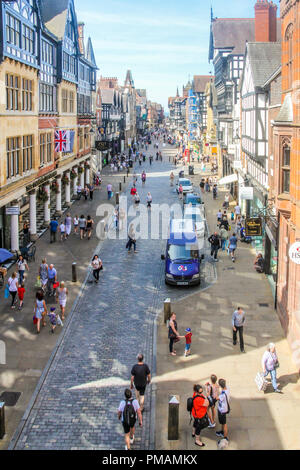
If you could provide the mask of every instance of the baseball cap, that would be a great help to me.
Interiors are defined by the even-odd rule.
[[[189,333],[190,331],[191,333],[191,328],[187,328],[185,331]]]
[[[50,311],[53,312],[57,309],[55,307],[51,307]]]

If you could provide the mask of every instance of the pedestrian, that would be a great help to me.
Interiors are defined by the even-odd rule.
[[[257,272],[262,273],[264,272],[264,259],[262,253],[258,253],[258,254],[255,259],[253,265],[254,263],[254,268]]]
[[[134,201],[137,207],[140,203],[140,197],[137,191],[134,197]]]
[[[18,277],[16,272],[14,272],[8,280],[9,292],[11,296],[12,299],[11,304],[11,308],[14,309],[15,309],[16,297],[18,290],[19,285],[18,281]]]
[[[185,331],[187,334],[184,336],[179,337],[181,338],[185,338],[186,343],[185,347],[185,351],[184,356],[186,357],[190,355],[191,353],[192,334],[191,328],[187,328]]]
[[[128,234],[128,241],[126,247],[128,250],[128,252],[132,252],[131,251],[132,244],[134,247],[134,253],[137,253],[136,246],[136,236],[134,228],[134,224],[132,222],[129,227]]]
[[[174,174],[175,173],[171,172],[170,177],[170,186],[172,187],[174,184]]]
[[[110,200],[112,196],[112,189],[113,189],[111,184],[110,182],[107,186],[107,190],[108,200]]]
[[[183,187],[181,183],[179,186],[178,193],[179,191],[179,197],[182,201],[183,197]]]
[[[240,215],[241,217],[241,209],[238,203],[237,204],[234,209],[235,215],[235,219],[237,222],[237,219]]]
[[[215,200],[217,197],[218,189],[216,184],[214,184],[213,187],[213,199]]]
[[[209,406],[209,402],[207,398],[203,394],[203,387],[198,384],[193,386],[193,403],[191,412],[194,419],[192,437],[195,437],[195,445],[200,447],[204,447],[205,445],[200,438],[201,431],[209,424],[207,415],[207,411]]]
[[[95,283],[98,283],[99,281],[100,271],[103,270],[103,266],[102,261],[98,256],[99,255],[94,255],[94,256],[91,263],[93,271],[93,275],[95,279]]]
[[[90,199],[92,202],[93,198],[94,190],[95,189],[93,184],[91,184],[89,188],[89,193]]]
[[[238,309],[234,311],[232,318],[233,338],[233,345],[237,345],[237,333],[239,333],[240,347],[241,353],[245,353],[244,345],[243,332],[245,321],[245,313],[241,307],[238,307]]]
[[[148,365],[144,363],[144,358],[143,354],[139,354],[137,358],[138,362],[136,365],[134,365],[131,371],[131,388],[132,390],[134,385],[135,389],[136,397],[139,403],[141,412],[142,414],[144,410],[144,403],[146,386],[150,384],[151,380],[151,374]]]
[[[170,318],[169,325],[168,335],[169,341],[169,349],[170,353],[172,356],[176,356],[176,350],[174,350],[174,342],[178,342],[180,336],[177,330],[177,327],[176,314],[173,312]]]
[[[89,193],[89,189],[87,185],[86,185],[84,189],[83,195],[84,194],[85,201],[87,201]]]
[[[210,192],[210,189],[209,180],[207,177],[205,184],[205,190],[206,192]]]
[[[221,227],[219,234],[220,232],[221,245],[222,251],[226,251],[225,250],[227,246],[229,236],[228,231],[224,228],[226,227],[222,226]]]
[[[134,185],[131,189],[130,193],[132,197],[133,202],[134,201],[135,195],[137,194],[137,190]]]
[[[147,202],[147,207],[150,211],[151,210],[152,200],[152,196],[150,192],[148,192],[146,200]]]
[[[20,255],[17,264],[18,268],[19,280],[20,285],[24,280],[25,273],[25,269],[27,269],[29,272],[29,268],[28,265],[26,261],[23,257],[24,256]]]
[[[87,216],[86,224],[86,228],[88,240],[90,240],[91,237],[94,224],[94,222],[90,215]]]
[[[47,307],[44,299],[44,295],[42,291],[38,291],[36,294],[36,297],[34,311],[34,316],[36,320],[37,332],[38,335],[40,332],[40,325],[42,319],[42,326],[46,326],[45,316],[47,315]]]
[[[135,430],[136,416],[138,416],[139,422],[141,428],[143,423],[142,415],[139,404],[137,400],[132,398],[132,393],[130,389],[126,389],[124,393],[126,399],[121,401],[118,410],[118,419],[122,421],[124,431],[125,443],[125,450],[131,450],[130,446],[134,443],[135,437]]]
[[[44,258],[43,257],[42,262],[39,268],[39,275],[41,283],[41,287],[44,293],[45,293],[46,289],[46,286],[48,282],[48,266],[46,262],[46,258]]]
[[[77,199],[80,200],[82,195],[82,187],[79,183],[77,186]]]
[[[229,406],[230,397],[229,392],[226,386],[226,381],[223,379],[219,379],[218,383],[221,389],[221,392],[218,397],[218,417],[219,423],[222,427],[221,431],[216,432],[217,437],[219,437],[222,439],[226,439],[228,442],[228,433],[227,416],[230,412],[230,404]]]
[[[19,284],[18,291],[18,297],[20,302],[19,306],[19,310],[21,310],[23,306],[24,297],[26,290],[25,292],[24,282],[22,282],[20,286]]]
[[[144,185],[146,182],[146,175],[145,171],[143,171],[142,175],[141,179],[142,177],[142,184]]]
[[[72,230],[72,216],[71,218],[70,213],[68,213],[65,219],[66,236],[67,239],[70,235]]]
[[[87,222],[84,216],[85,215],[81,215],[79,219],[80,238],[82,240],[86,235],[86,228]]]
[[[50,244],[56,242],[56,235],[59,223],[58,225],[58,223],[55,217],[54,217],[52,221],[50,223]]]
[[[74,219],[73,220],[74,228],[74,232],[77,236],[78,233],[79,219],[78,215],[75,215]]]
[[[206,192],[205,191],[205,180],[206,179],[202,178],[200,184],[200,188],[202,193]]]
[[[53,264],[49,264],[51,265],[48,268],[48,292],[49,296],[54,295],[55,291],[54,284],[56,284],[57,280],[57,272]]]
[[[213,373],[210,378],[211,382],[212,383],[208,382],[206,384],[206,392],[209,403],[208,415],[209,417],[210,423],[209,428],[214,428],[216,425],[216,411],[215,406],[218,400],[219,394],[219,386],[217,382],[217,376]]]
[[[223,227],[228,231],[229,231],[229,225],[228,221],[227,216],[226,214],[223,214],[222,219],[219,226],[221,230],[222,226]]]
[[[29,225],[29,221],[27,220],[26,220],[23,225],[23,245],[25,248],[30,241]]]
[[[224,198],[224,202],[223,207],[227,209],[229,208],[229,205],[230,197],[229,193],[227,193]]]
[[[59,227],[61,235],[61,242],[65,240],[66,240],[66,227],[63,221],[62,221]]]
[[[119,213],[118,208],[115,208],[114,213],[114,217],[113,215],[115,227],[116,230],[120,229],[119,228]]]
[[[262,367],[265,378],[269,373],[271,375],[272,385],[275,393],[284,393],[277,387],[280,385],[277,381],[277,370],[279,367],[279,363],[275,345],[274,343],[269,343],[267,349],[264,353],[262,359]]]
[[[208,240],[211,245],[211,257],[215,259],[213,260],[216,262],[218,262],[218,257],[217,259],[218,253],[219,248],[220,250],[220,238],[216,231],[208,239]]]
[[[55,329],[57,325],[57,318],[56,309],[55,307],[51,307],[48,316],[50,321],[51,327],[51,333],[54,334]]]
[[[220,223],[222,219],[222,212],[220,208],[217,214],[217,221],[220,225]]]
[[[62,281],[61,280],[60,285],[56,292],[56,298],[58,303],[59,303],[61,311],[61,315],[62,315],[61,319],[64,320],[65,316],[65,311],[67,300],[68,293],[68,289],[65,287],[65,283]]]
[[[237,246],[238,238],[237,240],[236,233],[232,233],[234,234],[229,238],[229,252],[231,256],[233,262],[235,262],[235,253]]]

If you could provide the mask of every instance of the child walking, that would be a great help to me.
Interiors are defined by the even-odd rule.
[[[25,292],[24,283],[23,281],[20,286],[18,288],[18,297],[20,302],[19,309],[20,310],[21,310],[23,306],[24,297],[26,290]]]
[[[57,325],[63,326],[63,324],[61,320],[59,315],[56,313],[56,309],[55,307],[51,307],[50,312],[48,315],[50,320],[51,328],[51,333],[54,334],[55,329]]]
[[[185,338],[186,342],[185,351],[184,356],[186,357],[190,355],[191,354],[191,350],[192,336],[191,328],[188,328],[184,331],[187,333],[186,335],[181,337],[181,338]]]

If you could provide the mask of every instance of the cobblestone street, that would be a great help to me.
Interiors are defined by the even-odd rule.
[[[19,427],[19,432],[11,447],[21,449],[124,449],[122,428],[116,417],[116,412],[125,387],[129,385],[131,367],[136,361],[137,354],[142,351],[151,370],[155,367],[155,337],[154,333],[156,316],[161,312],[163,300],[171,295],[175,300],[200,289],[196,288],[191,290],[166,287],[164,283],[164,264],[161,260],[161,255],[165,250],[165,240],[138,240],[138,254],[128,254],[125,248],[126,240],[108,240],[100,244],[100,256],[103,260],[104,270],[98,286],[87,282],[68,320],[64,336],[52,359],[48,370],[40,382],[38,392],[27,414]],[[169,184],[169,175],[171,168],[167,153],[164,162],[155,162],[151,168],[146,162],[141,168],[145,168],[148,176],[146,185],[143,189],[139,180],[137,187],[141,198],[141,203],[145,201],[147,192],[151,191],[154,203],[174,203],[179,199]],[[151,449],[154,445],[154,437],[152,425],[155,409],[151,387],[148,387],[143,429],[138,429],[134,449]],[[207,271],[206,282],[214,281],[215,269],[208,261],[203,268]],[[130,204],[129,187],[126,192]],[[203,283],[200,290],[208,285]]]

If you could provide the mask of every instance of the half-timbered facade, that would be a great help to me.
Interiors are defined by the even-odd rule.
[[[247,179],[250,185],[254,187],[254,197],[250,204],[249,200],[247,211],[249,215],[254,215],[260,213],[267,204],[268,196],[268,158],[269,120],[268,116],[269,100],[269,91],[263,87],[269,77],[271,77],[280,66],[281,62],[281,43],[260,43],[248,43],[246,48],[245,63],[243,75],[241,82],[241,119],[242,125],[241,146],[243,167],[245,170]],[[260,64],[264,64],[263,68]]]

